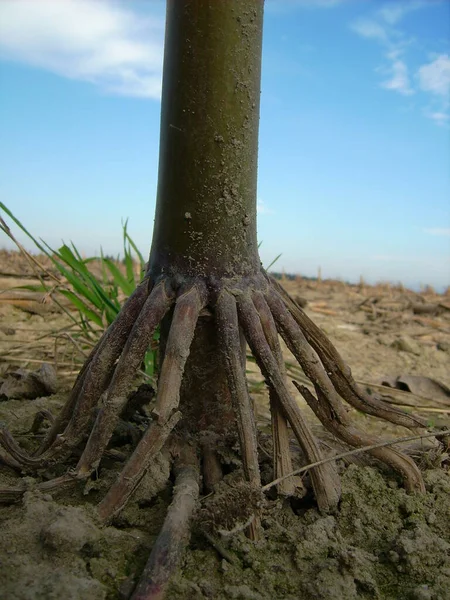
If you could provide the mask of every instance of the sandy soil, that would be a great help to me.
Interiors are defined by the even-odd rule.
[[[431,443],[409,444],[423,468],[427,491],[424,496],[408,496],[392,473],[362,458],[340,463],[344,494],[337,514],[320,516],[309,496],[291,505],[269,498],[262,511],[263,537],[252,545],[241,532],[222,538],[214,546],[201,534],[202,522],[196,522],[190,547],[169,593],[171,599],[344,599],[363,598],[437,600],[450,599],[450,476],[446,459]],[[162,455],[147,475],[137,494],[111,527],[101,528],[94,508],[121,466],[107,459],[101,464],[100,477],[84,487],[51,496],[37,492],[35,479],[27,478],[29,489],[20,503],[1,507],[2,547],[0,551],[0,588],[6,599],[128,599],[161,525],[171,493],[166,486],[168,462]],[[393,383],[400,377],[402,387],[416,393],[385,388],[387,399],[426,419],[431,426],[450,426],[450,398],[444,386],[450,387],[450,295],[438,295],[429,289],[418,294],[390,285],[352,286],[336,281],[315,282],[300,279],[282,282],[291,295],[307,300],[306,312],[328,335],[350,366],[357,381],[374,392],[383,381]],[[36,295],[18,297],[8,291],[0,295],[0,378],[19,368],[36,369],[45,361],[56,368],[58,394],[27,400],[0,399],[0,420],[5,422],[25,446],[34,444],[29,434],[35,413],[43,407],[57,413],[82,361],[82,351],[70,334],[70,317]],[[1,253],[0,291],[30,283],[27,268],[19,258]],[[268,427],[268,397],[257,385],[261,377],[251,365],[250,379],[261,431]],[[408,432],[353,412],[359,426],[381,435],[403,436]],[[328,446],[334,445],[296,393],[310,423]],[[0,466],[0,486],[17,483],[17,475],[9,468]],[[426,376],[443,385],[435,387],[408,376]],[[232,491],[239,469],[228,475],[224,483]],[[56,470],[40,474],[40,480],[55,476]],[[232,557],[227,561],[219,551],[222,545]],[[271,481],[270,467],[263,468],[263,477]],[[132,447],[125,438],[124,452]]]

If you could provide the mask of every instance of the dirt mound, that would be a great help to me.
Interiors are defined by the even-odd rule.
[[[425,477],[427,492],[423,496],[408,496],[395,480],[385,478],[373,468],[350,466],[342,476],[343,494],[339,510],[335,515],[321,516],[316,509],[309,509],[297,517],[290,508],[277,503],[270,504],[263,519],[264,539],[253,545],[240,533],[229,540],[229,548],[238,559],[237,564],[231,564],[210,550],[201,539],[195,540],[169,596],[171,600],[211,598],[218,600],[231,598],[261,600],[271,599],[308,600],[315,598],[325,600],[381,599],[444,600],[450,598],[450,475],[439,469],[427,471]]]
[[[322,516],[315,508],[298,508],[299,515],[281,501],[268,502],[262,515],[263,538],[252,544],[242,532],[233,534],[217,543],[228,553],[228,561],[199,533],[199,524],[181,568],[168,593],[169,600],[231,599],[256,600],[307,600],[314,598],[326,600],[381,599],[448,600],[450,586],[450,475],[441,469],[427,470],[424,475],[427,491],[424,495],[410,496],[391,479],[372,468],[351,465],[342,475],[343,494],[338,513]],[[92,504],[75,493],[76,506],[67,505],[68,498],[56,501],[31,489],[25,494],[21,505],[1,508],[2,538],[0,585],[5,598],[17,600],[46,600],[54,598],[87,599],[118,599],[127,597],[141,569],[163,517],[166,503],[163,494],[150,507],[135,499],[121,520],[120,527],[99,528]]]

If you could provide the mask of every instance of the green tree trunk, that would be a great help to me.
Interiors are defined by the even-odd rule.
[[[162,102],[159,174],[156,213],[149,267],[150,274],[154,277],[163,274],[191,277],[219,278],[254,274],[259,267],[256,232],[256,198],[262,38],[263,0],[168,0]]]

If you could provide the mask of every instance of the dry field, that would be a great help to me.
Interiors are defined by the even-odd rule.
[[[341,464],[344,493],[337,515],[320,516],[311,501],[290,507],[278,501],[270,502],[262,519],[266,538],[253,547],[241,532],[215,544],[196,533],[169,595],[169,599],[238,598],[251,600],[280,599],[296,600],[375,599],[448,600],[450,585],[450,481],[447,458],[429,440],[408,444],[424,471],[427,494],[418,498],[407,496],[391,473],[382,474],[360,456]],[[169,497],[162,487],[154,499],[155,486],[165,481],[167,465],[161,459],[113,527],[100,528],[93,509],[117,471],[117,466],[105,465],[100,478],[82,489],[52,497],[38,492],[29,477],[30,489],[20,503],[0,508],[4,545],[0,558],[0,589],[6,590],[5,598],[20,600],[63,598],[78,600],[128,598],[161,525]],[[372,392],[383,393],[386,400],[422,417],[432,427],[450,427],[450,293],[440,295],[427,288],[418,293],[393,285],[351,285],[338,281],[297,280],[283,280],[284,287],[327,334],[350,366],[357,381]],[[57,394],[27,400],[9,399],[0,393],[0,418],[25,444],[35,413],[43,408],[57,412],[88,350],[73,334],[72,311],[64,312],[45,295],[16,288],[36,282],[30,267],[18,254],[0,251],[0,387],[18,369],[38,370],[44,362],[55,367]],[[251,363],[249,378],[260,427],[264,431],[269,421],[267,396],[258,385],[262,378]],[[384,436],[405,437],[409,432],[351,411],[359,427]],[[296,393],[315,432],[322,438],[324,447],[345,450],[318,423]],[[0,467],[0,485],[13,484],[18,478],[6,467]],[[288,373],[306,384],[303,373],[294,369]],[[286,349],[286,363],[294,362]]]

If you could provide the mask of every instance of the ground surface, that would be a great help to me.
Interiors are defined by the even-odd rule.
[[[450,597],[450,476],[445,459],[430,442],[409,445],[423,468],[427,491],[424,496],[408,497],[394,475],[361,458],[339,464],[343,482],[343,498],[337,514],[320,516],[309,497],[290,506],[269,498],[262,514],[263,535],[259,543],[251,544],[240,531],[208,542],[197,523],[188,553],[169,593],[170,599],[348,599],[359,598],[445,600]],[[0,588],[5,599],[126,599],[142,568],[161,525],[171,493],[165,486],[168,473],[168,462],[162,455],[114,526],[100,528],[94,509],[121,465],[105,459],[98,479],[87,486],[52,496],[40,494],[29,477],[29,490],[20,503],[0,508],[2,539],[0,554]],[[439,296],[427,289],[418,294],[390,286],[349,286],[342,282],[284,281],[287,291],[308,301],[305,311],[324,329],[351,367],[355,378],[374,392],[383,381],[407,390],[385,389],[390,400],[425,418],[433,427],[450,425],[450,399],[444,386],[450,387],[450,295]],[[42,304],[36,295],[0,294],[0,377],[19,367],[34,370],[45,361],[56,367],[58,394],[30,400],[0,399],[0,417],[25,445],[33,443],[28,433],[35,413],[43,407],[55,412],[62,405],[83,355],[71,333],[69,316],[58,312],[52,303]],[[0,290],[30,283],[27,267],[15,256],[2,254]],[[257,385],[261,378],[250,363],[250,378],[261,431],[268,431],[268,405],[266,395]],[[358,425],[384,436],[405,436],[409,432],[354,413]],[[222,485],[231,502],[239,496],[235,482],[240,470],[231,471]],[[306,417],[324,441],[324,448],[335,446],[333,439],[323,431],[305,406]],[[0,485],[17,483],[17,476],[6,467],[0,467]],[[264,452],[264,433],[260,439],[264,483],[272,477]],[[204,500],[201,508],[207,510],[215,498]],[[124,437],[122,449],[128,451],[130,442]],[[433,378],[438,384],[409,376]],[[44,480],[58,473],[42,473]],[[303,382],[303,374],[291,372]]]

